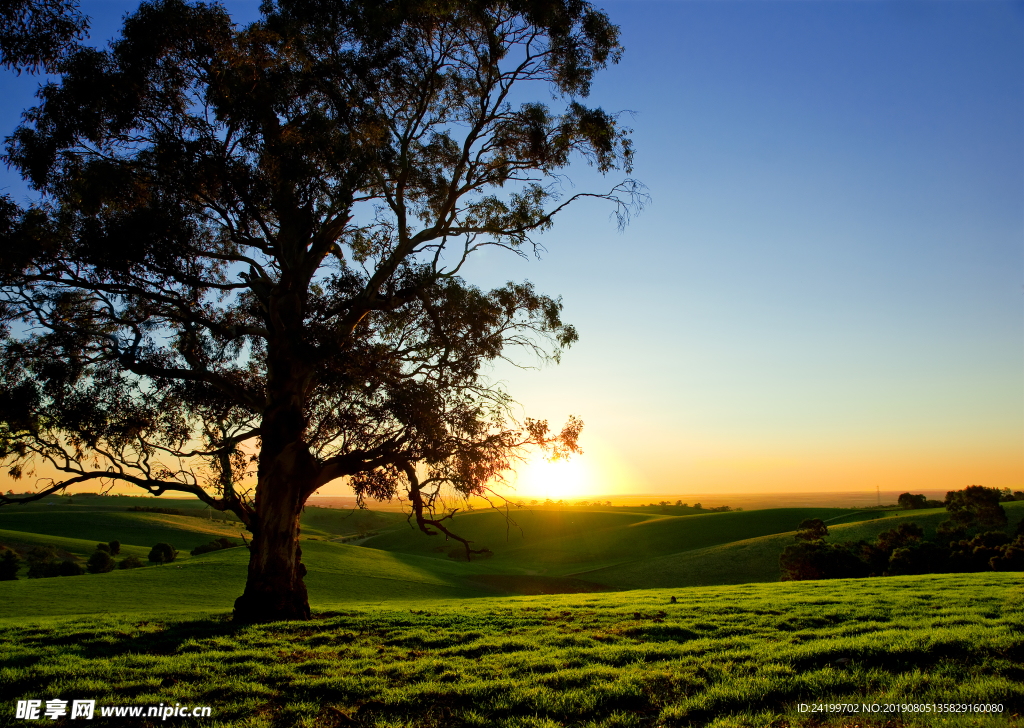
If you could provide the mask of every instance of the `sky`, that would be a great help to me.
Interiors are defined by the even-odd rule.
[[[601,202],[583,202],[567,210],[541,238],[542,257],[526,261],[491,250],[466,268],[466,279],[484,288],[528,278],[543,292],[563,296],[565,317],[581,334],[560,365],[526,371],[502,365],[487,372],[523,405],[523,413],[560,425],[570,413],[584,419],[583,456],[562,464],[535,462],[518,473],[517,495],[572,499],[598,495],[842,491],[943,491],[973,484],[1024,489],[1024,2],[732,1],[637,0],[599,4],[622,29],[623,60],[597,77],[588,103],[624,113],[636,148],[634,176],[648,187],[652,202],[622,233]],[[0,128],[10,134],[39,79],[0,77],[7,102],[0,111]],[[128,2],[83,2],[97,38],[111,36]],[[602,191],[619,180],[580,166],[569,171],[576,191]],[[256,17],[257,2],[226,3],[239,23]],[[7,172],[0,185],[17,194],[21,183]],[[321,494],[346,493],[340,485]]]

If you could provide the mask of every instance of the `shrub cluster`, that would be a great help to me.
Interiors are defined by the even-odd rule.
[[[207,544],[198,546],[189,552],[194,556],[214,551],[238,547],[242,545],[227,538],[221,537]]]
[[[78,576],[86,573],[95,574],[107,573],[115,569],[131,569],[143,566],[144,562],[135,556],[128,556],[117,562],[113,557],[120,553],[120,542],[115,540],[108,543],[98,543],[94,552],[90,556],[83,567],[72,555],[53,546],[40,546],[32,549],[25,555],[29,566],[27,574],[28,578],[49,578],[61,576]],[[16,580],[21,561],[15,551],[5,548],[0,548],[0,580]],[[159,547],[167,544],[158,544]]]
[[[61,576],[77,576],[85,573],[84,569],[71,555],[59,551],[55,546],[38,546],[29,551],[26,558],[29,566],[27,574],[28,578],[49,578]]]
[[[173,562],[176,558],[178,553],[171,545],[162,542],[156,544],[151,550],[148,556],[149,561],[155,563],[160,564]]]
[[[18,571],[20,566],[20,559],[15,551],[5,547],[1,547],[0,551],[2,551],[2,555],[0,555],[0,581],[12,580],[16,580]]]
[[[992,570],[1003,571],[1024,571],[1024,520],[1019,524],[1014,535],[998,529],[1007,525],[1006,514],[1000,504],[1002,493],[996,489],[970,485],[965,490],[948,492],[944,504],[951,517],[938,528],[935,540],[927,540],[921,527],[912,523],[905,523],[878,536],[874,542],[865,541],[830,543],[823,539],[829,534],[826,525],[819,519],[804,520],[799,525],[795,543],[786,548],[780,558],[782,580],[799,580],[940,573],[956,573]]]

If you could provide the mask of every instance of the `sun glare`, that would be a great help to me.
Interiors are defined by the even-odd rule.
[[[586,466],[579,458],[551,462],[538,457],[529,464],[525,479],[521,480],[517,488],[520,492],[540,499],[569,500],[577,499],[588,495],[593,489]]]

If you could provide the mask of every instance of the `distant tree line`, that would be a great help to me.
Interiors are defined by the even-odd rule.
[[[801,580],[938,573],[954,573],[988,571],[1024,571],[1024,519],[1020,522],[1012,535],[1006,531],[1008,519],[1000,503],[1006,500],[1002,491],[981,486],[970,486],[962,490],[948,492],[943,504],[950,518],[940,524],[933,539],[926,539],[924,530],[916,523],[906,523],[882,533],[872,542],[863,540],[840,543],[827,542],[828,528],[819,518],[801,522],[793,544],[787,547],[780,557],[782,580]],[[926,507],[912,504],[928,501],[922,496],[911,496],[912,500],[900,497],[900,504],[907,508]]]

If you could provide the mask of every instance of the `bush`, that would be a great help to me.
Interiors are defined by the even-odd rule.
[[[797,533],[795,537],[798,540],[813,541],[822,539],[829,534],[827,527],[821,519],[806,519],[799,524]]]
[[[58,553],[56,548],[52,546],[38,546],[31,549],[27,554],[27,558],[30,563],[48,563],[58,559]]]
[[[15,552],[10,549],[4,548],[2,556],[0,556],[0,581],[17,580],[18,578],[17,574],[20,566],[20,560]]]
[[[109,547],[109,551],[112,556],[117,556],[120,552],[120,542],[116,540],[109,542],[108,547]]]
[[[207,544],[199,546],[190,551],[190,555],[195,556],[214,551],[237,547],[241,545],[223,537],[221,537]]]
[[[89,572],[93,574],[106,573],[112,570],[115,564],[113,559],[107,550],[98,549],[89,557],[86,567]],[[106,546],[106,544],[101,545]]]
[[[120,569],[130,569],[142,567],[145,563],[135,555],[125,557],[125,558],[120,561],[117,568]]]
[[[1005,545],[1001,555],[990,558],[990,567],[996,571],[1024,571],[1024,535],[1018,535],[1013,541]]]
[[[905,509],[918,509],[925,508],[928,502],[926,496],[922,494],[914,495],[908,492],[901,494],[898,498],[898,505]]]
[[[151,550],[148,556],[149,561],[155,563],[169,563],[174,561],[177,555],[177,551],[169,544],[161,542],[156,544]]]
[[[945,505],[952,521],[965,527],[979,526],[989,528],[999,528],[1007,525],[1007,518],[1004,510],[1000,504],[1001,494],[999,489],[973,485],[959,491],[951,491],[946,494]]]
[[[40,561],[31,561],[27,575],[29,579],[40,578],[48,578],[60,576],[59,568],[60,564],[55,561]]]
[[[98,543],[96,546],[97,551],[105,552],[109,554],[111,549],[107,543]]]
[[[85,574],[85,569],[80,564],[69,559],[62,562],[58,565],[58,576],[79,576]]]
[[[949,557],[950,569],[955,572],[977,572],[990,570],[992,559],[1001,559],[1011,542],[1011,537],[1000,531],[987,531],[976,535],[968,540],[962,540],[957,543],[951,544],[951,551]]]
[[[912,575],[944,572],[948,568],[947,561],[947,552],[936,544],[931,542],[914,541],[894,549],[885,574],[894,576],[905,575]]]
[[[788,546],[780,557],[780,565],[783,581],[840,578],[854,578],[868,576],[866,564],[862,561],[844,545],[826,543],[822,540],[807,540]]]

